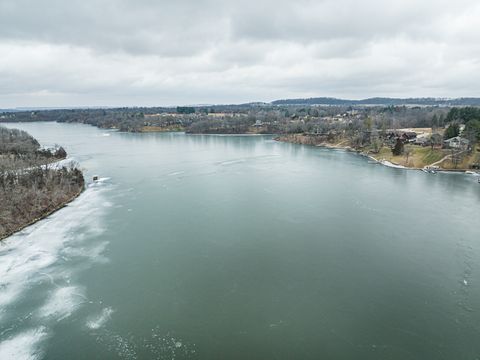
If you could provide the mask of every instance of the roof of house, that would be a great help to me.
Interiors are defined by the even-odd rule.
[[[445,142],[451,143],[449,142],[462,143],[468,144],[469,142],[469,140],[461,137],[459,136],[457,136],[452,138],[445,140]]]

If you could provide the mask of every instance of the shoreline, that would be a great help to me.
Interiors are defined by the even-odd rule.
[[[404,166],[388,160],[375,158],[372,154],[363,152],[363,151],[355,149],[348,145],[331,144],[323,142],[319,144],[311,143],[307,142],[293,141],[287,139],[287,134],[258,133],[249,132],[245,133],[229,133],[207,132],[200,133],[198,132],[190,132],[183,130],[169,130],[165,131],[140,131],[140,133],[183,133],[186,135],[203,135],[226,136],[273,136],[275,141],[300,145],[304,145],[317,147],[334,150],[341,150],[351,152],[366,157],[375,162],[381,165],[392,168],[406,170],[412,170],[423,171],[429,168],[429,165],[422,167]],[[435,172],[458,173],[469,173],[480,174],[471,169],[449,169],[439,168],[434,170]],[[299,135],[298,133],[293,135]]]
[[[287,140],[285,137],[282,140],[282,136],[278,136],[273,140],[280,142],[302,145],[310,146],[333,150],[341,150],[349,152],[355,153],[361,156],[366,157],[378,164],[391,168],[405,170],[413,170],[422,171],[429,166],[422,168],[416,167],[412,167],[404,166],[384,159],[380,159],[375,158],[372,154],[366,153],[360,150],[355,149],[347,145],[331,144],[323,142],[319,144],[309,143],[305,143]],[[470,172],[477,173],[471,169],[447,169],[439,168],[435,170],[436,172],[457,173],[464,173]]]
[[[6,239],[12,236],[30,226],[44,219],[65,207],[72,202],[82,194],[85,190],[85,183],[81,188],[65,201],[64,201],[51,209],[45,210],[45,212],[38,217],[31,220],[24,224],[20,225],[15,229],[8,232],[0,236],[0,244]],[[40,165],[43,167],[53,165],[60,165],[64,162],[69,160],[67,156],[55,159],[50,162],[44,165]]]
[[[32,220],[25,224],[20,225],[17,229],[10,231],[10,232],[0,236],[0,244],[6,239],[11,236],[12,236],[30,226],[44,219],[65,207],[72,202],[82,194],[85,190],[85,184],[81,189],[74,194],[67,200],[63,202],[56,206],[52,209],[47,210],[42,214],[38,217]]]
[[[303,136],[303,134],[283,134],[261,133],[250,132],[238,133],[200,132],[189,132],[184,128],[180,128],[149,126],[145,126],[139,131],[135,132],[126,130],[127,131],[122,131],[117,128],[104,128],[91,124],[84,123],[85,125],[89,125],[99,128],[97,129],[114,130],[121,132],[145,134],[150,133],[183,133],[186,135],[205,135],[228,136],[273,136],[275,141],[300,145],[306,145],[335,150],[342,150],[355,153],[368,158],[373,161],[379,164],[387,167],[405,170],[414,170],[423,171],[429,167],[429,165],[422,167],[417,167],[401,165],[384,159],[379,160],[371,154],[355,149],[348,145],[332,144],[324,142],[318,144],[316,143],[305,141],[293,141],[288,139],[288,137],[294,136]],[[458,173],[471,173],[480,175],[480,170],[478,173],[473,169],[467,169],[463,168],[459,169],[447,169],[438,167],[435,172]],[[64,157],[52,162],[54,164],[62,161],[67,160],[68,156]],[[52,120],[47,122],[57,122]]]

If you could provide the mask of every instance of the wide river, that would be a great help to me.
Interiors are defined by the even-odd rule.
[[[67,207],[0,243],[0,359],[366,359],[470,360],[480,359],[480,185],[471,174],[433,174],[389,168],[369,162],[366,158],[346,152],[276,142],[267,136],[204,136],[175,133],[139,134],[112,132],[81,124],[30,123],[7,125],[26,130],[45,145],[60,143],[84,170],[88,184],[86,191]],[[101,180],[95,184],[91,180],[95,173]]]

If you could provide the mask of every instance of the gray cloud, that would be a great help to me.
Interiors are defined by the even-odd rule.
[[[194,1],[72,0],[0,0],[0,106],[139,105],[153,105],[255,101],[298,96],[334,96],[359,98],[369,96],[480,96],[480,48],[477,21],[480,16],[480,4],[473,0],[380,1],[328,0],[319,1],[303,0],[292,1],[280,0],[237,1],[201,0]]]

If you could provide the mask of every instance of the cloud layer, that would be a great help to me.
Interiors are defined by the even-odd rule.
[[[359,98],[374,96],[437,96],[441,97],[480,96],[480,28],[476,22],[480,17],[480,3],[473,0],[435,1],[326,0],[314,1],[259,0],[255,1],[181,0],[177,1],[131,0],[0,0],[0,107],[31,106],[70,106],[167,105],[205,103],[236,103],[250,101],[269,101],[277,98],[319,96]]]

